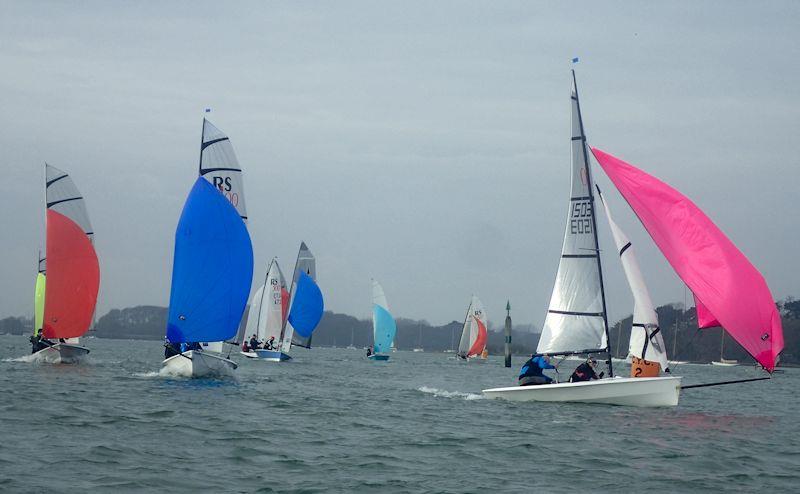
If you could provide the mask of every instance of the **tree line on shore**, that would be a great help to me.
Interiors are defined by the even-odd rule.
[[[698,329],[695,307],[685,309],[679,304],[669,304],[657,308],[659,323],[670,359],[697,362],[707,362],[723,358],[749,362],[753,359],[728,335],[723,336],[721,328]],[[160,340],[164,338],[167,315],[167,308],[155,306],[138,306],[124,309],[113,309],[97,320],[89,335],[103,338]],[[416,348],[437,352],[457,350],[463,322],[455,321],[439,326],[431,325],[427,321],[398,318],[395,345],[400,351]],[[372,343],[372,322],[344,314],[326,311],[313,337],[312,346],[367,347]],[[781,358],[782,363],[800,364],[800,302],[790,297],[777,303],[783,322],[785,345]],[[540,337],[531,325],[515,326],[512,332],[512,354],[532,354]],[[627,354],[632,318],[628,316],[611,327],[612,354],[623,359]],[[32,334],[33,319],[22,317],[8,317],[0,320],[0,334]],[[491,354],[502,354],[504,350],[504,336],[502,324],[495,329],[490,323],[487,348]],[[246,316],[241,324],[246,324]]]

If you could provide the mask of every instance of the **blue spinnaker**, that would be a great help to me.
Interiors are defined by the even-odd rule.
[[[186,201],[176,230],[172,282],[167,327],[167,338],[172,343],[228,340],[235,335],[248,299],[253,273],[253,251],[248,231],[238,212],[225,197],[204,178],[198,177]]]
[[[322,294],[319,288],[311,277],[305,273],[300,271],[296,287],[296,292],[294,296],[288,320],[294,329],[294,331],[304,338],[308,338],[317,326],[323,315],[324,306]]]
[[[373,303],[374,345],[374,353],[384,353],[389,352],[396,333],[396,324],[394,318],[386,309],[379,305]]]

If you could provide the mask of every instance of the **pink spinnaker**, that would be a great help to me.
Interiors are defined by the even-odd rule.
[[[777,356],[783,348],[783,336],[781,320],[769,289],[762,275],[722,232],[691,200],[660,180],[613,156],[595,148],[591,148],[595,157],[608,176],[629,204],[669,263],[695,296],[700,328],[719,324],[770,373],[774,368]]]

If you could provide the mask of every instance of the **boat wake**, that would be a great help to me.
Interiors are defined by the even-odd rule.
[[[456,391],[441,390],[441,389],[423,386],[417,389],[417,390],[423,393],[430,394],[436,397],[453,398],[468,400],[466,401],[485,399],[485,395],[479,394]]]
[[[151,378],[160,377],[161,375],[159,371],[151,371],[149,372],[141,372],[133,373],[132,376],[138,378]]]
[[[8,358],[2,359],[2,362],[19,362],[28,363],[36,361],[36,357],[33,353],[29,355],[22,356],[20,357],[12,358]]]

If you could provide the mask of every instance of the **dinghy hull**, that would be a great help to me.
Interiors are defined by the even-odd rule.
[[[250,353],[255,353],[257,358],[261,360],[272,362],[282,362],[286,361],[291,360],[292,357],[287,354],[280,351],[275,351],[260,349],[258,349]]]
[[[375,354],[368,356],[368,359],[375,361],[388,361],[389,359],[389,355],[381,354]]]
[[[679,400],[681,377],[667,377],[637,378],[612,378],[574,383],[569,382],[534,386],[521,386],[487,389],[482,391],[487,398],[514,401],[564,402],[597,403],[626,406],[655,407],[677,406]]]
[[[60,364],[70,364],[77,363],[83,359],[89,352],[88,348],[82,346],[64,343],[58,343],[34,353],[32,357],[34,361],[47,363]]]
[[[170,376],[195,378],[200,377],[223,377],[232,375],[238,365],[232,361],[223,357],[206,352],[192,350],[170,357],[166,359],[162,362],[161,374]]]
[[[738,361],[734,360],[729,360],[725,359],[727,360],[717,361],[713,361],[712,360],[711,365],[717,366],[728,367],[738,366],[739,365]]]

